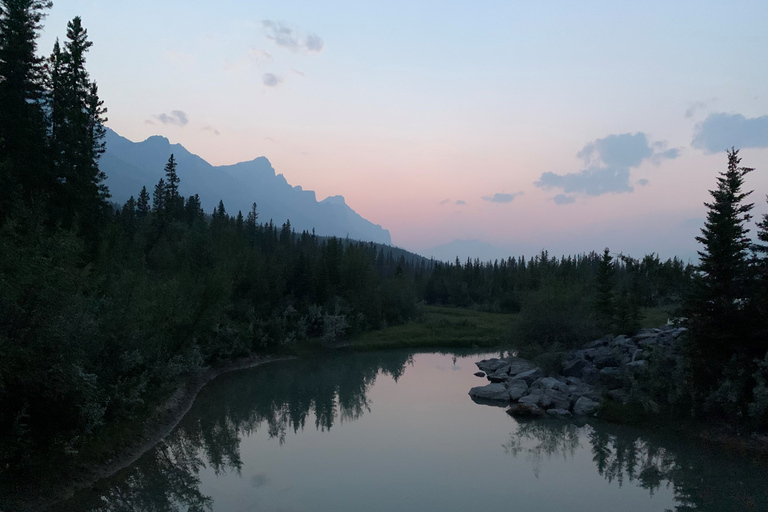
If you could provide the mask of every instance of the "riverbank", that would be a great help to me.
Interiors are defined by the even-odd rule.
[[[77,491],[91,486],[100,480],[111,476],[132,464],[145,453],[170,434],[191,407],[195,399],[204,386],[220,375],[230,372],[254,367],[272,362],[293,359],[293,357],[264,357],[254,354],[230,362],[220,367],[210,368],[198,374],[189,377],[163,402],[157,405],[149,417],[144,423],[140,433],[120,450],[120,454],[103,462],[86,463],[73,467],[70,478],[59,481],[44,490],[39,488],[31,489],[20,489],[15,500],[7,503],[8,509],[0,508],[0,512],[8,510],[28,511],[43,510],[58,502],[69,498]],[[30,497],[29,491],[39,493],[32,499],[21,499]]]

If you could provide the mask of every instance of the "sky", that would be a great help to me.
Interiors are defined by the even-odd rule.
[[[390,230],[394,244],[426,255],[492,258],[548,251],[557,255],[609,249],[638,257],[648,253],[694,259],[709,190],[727,163],[726,148],[741,148],[742,165],[757,168],[746,179],[758,217],[768,211],[768,1],[525,2],[491,1],[292,2],[163,0],[122,2],[55,0],[39,42],[39,53],[49,54],[56,37],[64,38],[67,21],[79,14],[93,44],[86,65],[108,109],[108,127],[136,142],[160,134],[218,166],[265,156],[291,184],[316,191],[318,198],[340,194],[362,216]]]

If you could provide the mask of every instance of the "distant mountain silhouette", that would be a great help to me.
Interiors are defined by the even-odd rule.
[[[135,143],[108,129],[106,136],[106,151],[100,161],[100,167],[107,175],[107,181],[113,201],[122,204],[132,195],[136,198],[143,185],[151,193],[155,185],[164,174],[164,167],[171,153],[175,156],[181,181],[179,191],[184,196],[199,194],[204,210],[209,214],[221,199],[230,215],[235,215],[240,209],[245,217],[256,201],[260,222],[267,222],[271,219],[280,226],[288,219],[296,231],[315,229],[318,235],[343,237],[386,244],[392,244],[389,231],[363,218],[347,205],[342,195],[332,196],[318,202],[314,191],[304,190],[299,186],[290,186],[282,174],[277,174],[266,157],[260,157],[250,161],[224,166],[214,166],[188,151],[181,144],[171,144],[166,137],[152,136],[142,142]]]

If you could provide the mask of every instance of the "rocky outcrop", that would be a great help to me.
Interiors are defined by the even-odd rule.
[[[666,327],[658,329],[644,329],[633,336],[605,336],[567,354],[559,373],[547,376],[544,371],[525,359],[516,357],[487,359],[476,363],[480,371],[476,375],[485,375],[491,384],[472,388],[469,393],[474,400],[485,403],[490,401],[497,405],[510,405],[507,412],[513,416],[532,417],[548,416],[562,418],[597,414],[601,400],[608,398],[625,403],[630,399],[628,387],[631,377],[647,368],[647,359],[653,350],[670,350],[684,332],[685,328]]]

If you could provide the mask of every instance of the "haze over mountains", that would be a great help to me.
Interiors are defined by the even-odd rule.
[[[245,217],[256,201],[260,222],[268,222],[271,218],[275,224],[281,225],[289,219],[295,231],[314,230],[318,235],[343,237],[392,245],[389,231],[363,218],[345,203],[343,196],[332,196],[318,202],[314,191],[303,190],[301,186],[291,186],[282,174],[277,174],[267,158],[262,156],[253,160],[225,166],[213,166],[198,156],[191,153],[179,144],[172,144],[163,136],[152,136],[142,142],[132,142],[107,128],[106,150],[100,161],[100,167],[107,175],[107,184],[115,202],[122,204],[132,195],[136,197],[144,185],[151,194],[155,185],[164,175],[164,167],[172,153],[178,164],[178,171],[181,181],[178,191],[185,196],[199,194],[204,210],[209,214],[222,199],[229,214],[236,214],[240,209]]]

